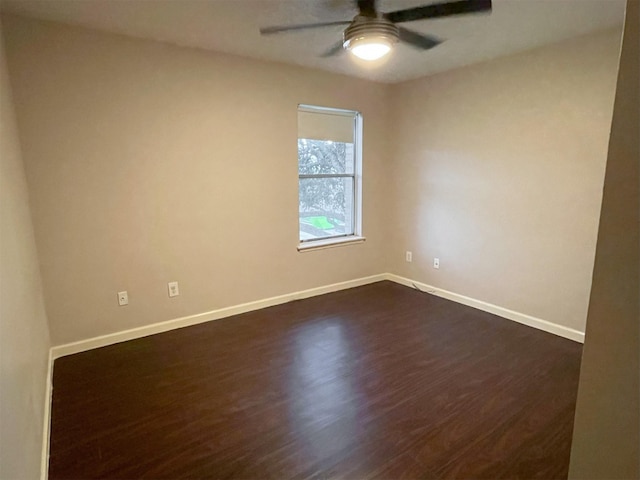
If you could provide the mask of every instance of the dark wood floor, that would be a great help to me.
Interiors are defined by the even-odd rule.
[[[363,479],[508,478],[566,479],[582,345],[389,282],[381,282],[60,358],[55,362],[49,479],[127,478]]]

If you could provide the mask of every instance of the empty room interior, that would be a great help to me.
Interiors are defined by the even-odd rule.
[[[640,1],[636,0],[126,0],[1,0],[0,5],[1,130],[0,347],[0,479],[268,478],[283,479],[497,479],[640,479],[639,138]]]

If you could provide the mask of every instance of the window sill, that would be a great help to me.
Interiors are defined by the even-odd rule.
[[[347,236],[349,237],[332,238],[314,241],[310,241],[298,245],[298,252],[304,252],[349,245],[363,243],[367,238],[360,236]]]

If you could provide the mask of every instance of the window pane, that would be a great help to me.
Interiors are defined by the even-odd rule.
[[[340,178],[304,178],[299,180],[299,229],[301,241],[341,235],[349,235],[353,234],[354,181],[353,177],[344,177]]]
[[[353,174],[355,165],[354,148],[353,143],[336,142],[332,141],[307,139],[302,138],[298,140],[298,150],[299,174]]]

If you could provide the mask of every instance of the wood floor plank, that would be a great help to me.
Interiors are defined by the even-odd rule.
[[[471,308],[389,282],[383,282],[303,300],[56,359],[54,369],[49,479],[221,478],[334,479],[391,478],[566,478],[567,474],[582,345]]]

